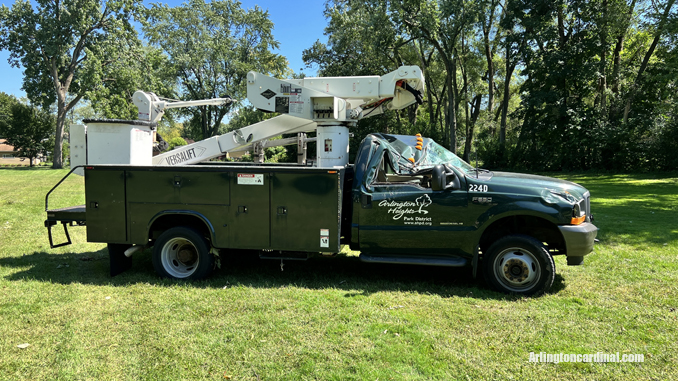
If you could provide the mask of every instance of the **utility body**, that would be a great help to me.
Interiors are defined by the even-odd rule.
[[[185,165],[194,156],[185,156],[180,164],[171,158],[173,150],[150,165],[83,163],[85,182],[85,205],[52,210],[46,205],[50,243],[54,247],[51,228],[58,223],[69,225],[86,225],[88,241],[108,243],[112,276],[130,268],[132,255],[143,248],[153,247],[153,265],[161,277],[199,279],[210,275],[221,251],[245,249],[259,252],[261,257],[283,260],[308,258],[318,254],[331,255],[339,253],[344,245],[360,252],[360,259],[365,262],[429,265],[472,268],[474,275],[480,270],[495,289],[528,295],[548,290],[556,274],[552,255],[566,255],[568,264],[581,264],[584,256],[592,251],[597,229],[592,223],[589,192],[577,184],[546,177],[487,171],[474,168],[432,140],[421,136],[370,134],[361,143],[353,164],[341,164],[342,159],[326,155],[325,160],[335,165],[285,165],[209,162]],[[318,102],[336,123],[366,112],[360,106],[384,107],[372,100],[354,102],[352,98]],[[257,127],[220,138],[237,149],[261,141],[247,136],[257,134]],[[310,127],[308,121],[318,124],[311,113],[322,110],[318,106],[305,117],[291,116],[291,125],[274,129],[297,132]],[[263,99],[274,98],[263,85],[261,91]],[[324,140],[318,132],[320,152]],[[142,123],[154,123],[151,117]]]

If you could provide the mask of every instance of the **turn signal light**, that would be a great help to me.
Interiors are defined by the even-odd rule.
[[[419,142],[423,143],[423,138],[419,137],[418,137],[415,139]]]
[[[415,162],[415,159],[411,157],[407,159],[409,160],[409,161],[413,163]]]
[[[572,225],[578,225],[584,222],[586,218],[585,214],[584,216],[578,217],[572,217],[571,222]]]
[[[422,135],[419,133],[415,134],[416,137],[420,138]]]
[[[416,145],[418,146],[415,146],[416,149],[420,151],[422,150],[422,146]]]

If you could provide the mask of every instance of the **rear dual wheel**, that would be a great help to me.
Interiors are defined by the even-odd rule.
[[[490,246],[488,253],[483,260],[485,277],[489,284],[498,291],[511,294],[532,295],[548,291],[554,282],[555,274],[555,265],[544,244],[531,237],[522,235],[512,235],[500,239]]]
[[[153,253],[153,264],[156,271],[161,277],[180,279],[189,279],[194,280],[203,279],[210,275],[214,268],[215,264],[215,260],[214,255],[210,253],[210,245],[206,238],[199,232],[189,227],[175,227],[163,232],[154,244]]]

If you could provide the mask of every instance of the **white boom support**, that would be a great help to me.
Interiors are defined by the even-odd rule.
[[[231,132],[179,147],[171,151],[153,157],[153,165],[168,166],[193,164],[223,155],[231,151],[238,151],[250,146],[255,142],[271,138],[286,133],[315,131],[316,126],[315,122],[287,115],[281,115],[274,118],[257,123]]]
[[[401,109],[421,100],[421,92],[424,87],[424,75],[417,66],[405,66],[383,76],[338,77],[293,79],[280,80],[250,71],[247,76],[248,99],[257,109],[284,114],[277,117],[222,135],[209,138],[153,157],[153,165],[165,166],[194,164],[232,152],[242,150],[262,140],[288,133],[317,131],[317,166],[345,166],[348,162],[348,127],[353,126],[361,119],[378,115],[389,109]],[[166,108],[211,104],[223,104],[231,99],[220,99],[185,102],[171,102],[161,101],[152,93],[136,92],[134,98],[139,110],[139,119],[158,121]]]
[[[173,101],[161,100],[156,94],[140,91],[136,91],[133,96],[133,103],[138,107],[138,120],[146,121],[155,123],[160,120],[166,109],[197,106],[208,105],[222,105],[232,103],[232,98],[218,98],[205,100],[183,101]]]

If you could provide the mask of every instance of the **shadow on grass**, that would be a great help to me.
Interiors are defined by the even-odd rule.
[[[341,255],[332,258],[317,257],[304,261],[284,261],[283,272],[279,260],[262,260],[254,253],[239,253],[235,255],[221,255],[221,269],[216,270],[208,280],[191,282],[162,279],[155,274],[149,250],[135,256],[132,269],[115,277],[109,277],[109,264],[107,248],[95,252],[55,254],[37,252],[19,257],[0,258],[0,267],[22,269],[5,277],[10,281],[31,280],[62,284],[83,284],[99,286],[127,286],[135,284],[147,284],[166,287],[184,286],[203,289],[230,287],[278,288],[293,287],[313,289],[337,289],[346,291],[345,297],[368,296],[375,293],[393,291],[435,294],[445,298],[456,296],[498,300],[505,299],[512,300],[522,298],[491,291],[479,272],[478,279],[473,279],[471,268],[454,268],[363,263],[357,257]],[[556,293],[566,288],[562,277],[556,275],[555,282],[549,293]]]

